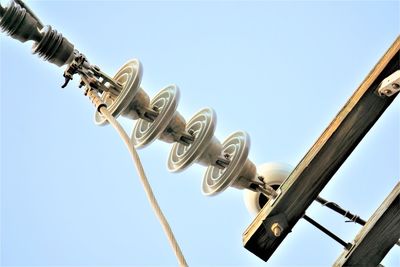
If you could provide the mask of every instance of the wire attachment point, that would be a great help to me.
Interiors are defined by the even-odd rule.
[[[107,106],[102,100],[98,94],[96,90],[89,88],[87,89],[86,89],[84,94],[89,97],[89,98],[96,108],[97,111],[101,113],[101,108],[103,107],[107,108]]]

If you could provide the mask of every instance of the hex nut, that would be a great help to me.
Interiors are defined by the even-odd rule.
[[[274,223],[273,225],[272,223],[271,230],[275,237],[279,237],[281,234],[283,230],[282,226],[278,223]]]

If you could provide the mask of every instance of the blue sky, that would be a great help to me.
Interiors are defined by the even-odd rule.
[[[93,62],[112,76],[128,59],[138,58],[144,66],[142,86],[151,97],[168,84],[176,83],[181,89],[181,99],[178,109],[187,120],[202,107],[214,107],[218,117],[216,136],[222,141],[233,131],[246,130],[251,138],[250,159],[256,164],[273,161],[285,162],[295,166],[398,35],[400,22],[398,1],[269,2],[257,1],[220,2],[180,1],[28,1],[31,7],[45,24],[53,25]],[[31,55],[31,43],[23,44],[0,34],[1,144],[1,263],[5,266],[117,266],[176,265],[175,258],[146,199],[125,147],[111,127],[98,127],[93,124],[93,107],[76,87],[76,80],[62,91],[63,70]],[[233,188],[215,197],[204,197],[200,190],[204,167],[198,165],[178,174],[168,173],[165,165],[171,145],[157,141],[140,153],[151,184],[190,265],[263,265],[261,261],[242,247],[242,233],[252,220],[244,206],[242,192]],[[336,174],[321,195],[367,219],[396,184],[400,176],[399,99],[396,99]],[[343,250],[341,246],[304,221],[300,221],[265,266],[330,266]],[[360,228],[317,204],[313,204],[307,213],[348,241],[352,240]],[[400,266],[400,247],[394,247],[383,262],[385,266]],[[135,122],[121,118],[122,125],[130,132]]]

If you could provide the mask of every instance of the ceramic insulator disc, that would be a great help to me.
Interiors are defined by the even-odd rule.
[[[214,195],[219,193],[223,191],[235,182],[241,172],[242,169],[246,162],[248,156],[250,145],[250,139],[247,133],[239,131],[241,132],[236,132],[231,135],[223,142],[222,147],[222,155],[228,154],[230,161],[229,165],[225,169],[220,169],[214,166],[209,166],[206,171],[203,179],[202,186],[202,190],[205,195]]]
[[[117,96],[113,96],[108,92],[104,92],[101,97],[104,103],[107,104],[107,109],[111,112],[112,116],[117,117],[126,109],[133,100],[136,94],[140,87],[141,80],[142,74],[142,68],[141,64],[136,58],[124,64],[116,74],[113,79],[118,83],[122,84],[122,89]],[[95,123],[98,125],[102,125],[107,124],[107,120],[98,112],[96,110],[95,117]]]
[[[133,130],[131,138],[133,143],[135,147],[140,148],[144,147],[152,142],[159,137],[162,133],[167,127],[173,116],[177,108],[178,103],[180,95],[178,87],[174,85],[170,85],[163,89],[152,99],[150,103],[150,107],[156,107],[159,113],[153,122],[149,122],[145,120],[141,119],[138,120]]]
[[[179,143],[174,144],[169,155],[167,166],[170,171],[175,172],[180,171],[188,167],[202,155],[205,150],[212,139],[215,131],[216,123],[216,115],[213,109],[209,108],[204,108],[193,116],[187,124],[186,127],[186,132],[192,132],[194,137],[194,142],[187,146]]]

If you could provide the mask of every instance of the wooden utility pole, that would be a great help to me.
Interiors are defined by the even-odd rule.
[[[244,233],[243,240],[244,247],[263,260],[267,261],[294,226],[303,216],[306,210],[317,197],[346,159],[383,113],[392,102],[398,93],[390,97],[378,95],[376,91],[383,79],[400,69],[400,38],[399,36],[384,55],[326,129],[278,190],[278,196],[267,203]],[[392,214],[384,212],[385,216]]]

